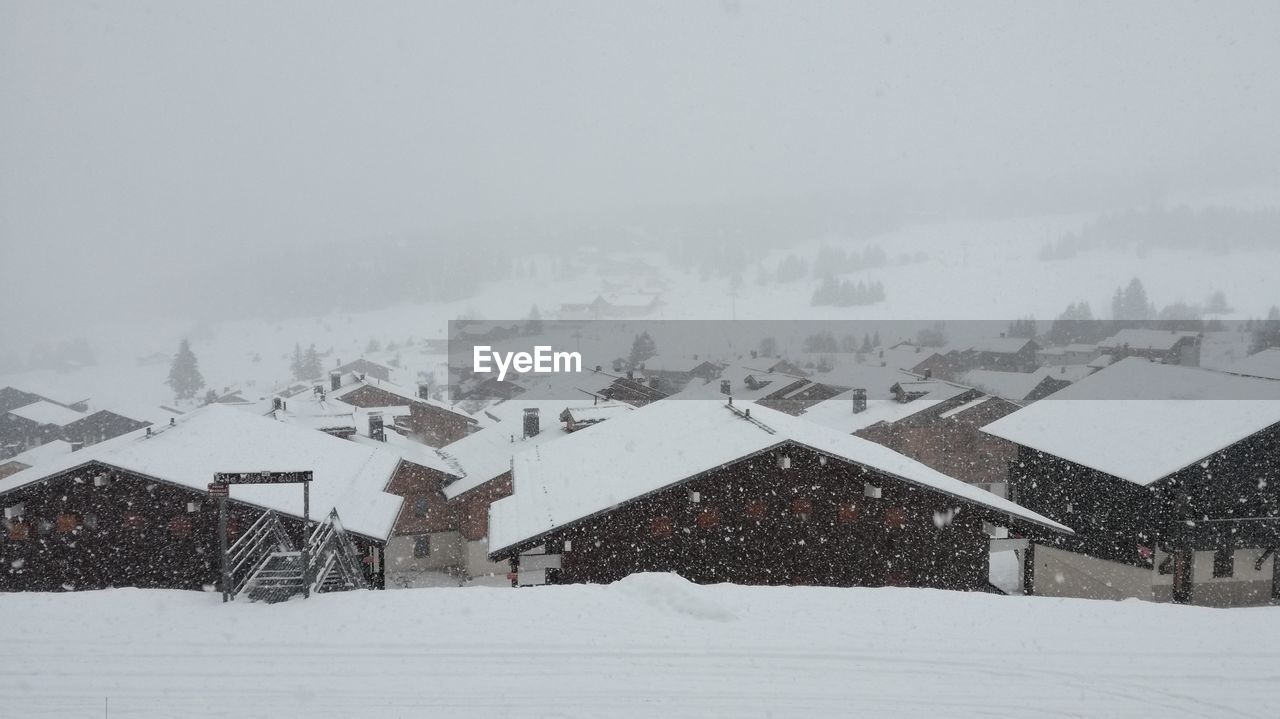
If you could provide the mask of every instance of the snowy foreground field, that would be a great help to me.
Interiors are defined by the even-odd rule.
[[[0,667],[0,717],[467,717],[756,716],[783,717],[1280,717],[1280,609],[1217,610],[1142,603],[995,597],[924,590],[700,587],[669,576],[649,575],[610,585],[526,589],[429,589],[331,595],[279,605],[219,604],[217,595],[137,590],[0,597],[7,632]]]

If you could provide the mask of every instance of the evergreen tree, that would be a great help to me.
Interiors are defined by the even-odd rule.
[[[533,335],[538,335],[542,333],[543,329],[543,323],[538,306],[535,303],[532,307],[526,320],[524,330],[526,334]]]
[[[1136,327],[1155,317],[1156,313],[1155,307],[1150,301],[1140,280],[1135,277],[1130,282],[1127,287],[1122,290],[1118,288],[1112,302],[1113,319],[1119,326]]]
[[[368,343],[365,350],[366,353],[376,353],[382,350],[381,342],[375,338],[371,338]]]
[[[776,339],[770,336],[762,339],[759,344],[759,355],[767,358],[776,357],[778,350],[778,344]]]
[[[295,343],[295,348],[291,360],[290,368],[294,379],[299,380],[306,379],[304,368],[304,356],[300,344]]]
[[[1231,312],[1232,310],[1228,303],[1224,291],[1218,290],[1209,297],[1204,310],[1208,314],[1226,314]]]
[[[1280,347],[1280,306],[1272,306],[1265,321],[1260,321],[1252,324],[1252,339],[1251,354],[1273,347]]]
[[[1034,339],[1036,335],[1036,322],[1033,316],[1028,316],[1023,318],[1019,318],[1010,323],[1006,334],[1010,337],[1017,338]]]
[[[1087,302],[1082,301],[1078,303],[1071,303],[1066,309],[1052,324],[1046,336],[1049,342],[1055,345],[1064,345],[1076,343],[1093,343],[1101,340],[1106,333],[1106,329],[1101,322],[1095,321],[1090,306]]]
[[[311,344],[303,356],[302,365],[303,379],[313,379],[318,378],[322,375],[323,371],[322,363],[318,352],[314,344]]]
[[[869,335],[864,334],[864,336],[861,347],[859,351],[864,354],[870,354],[874,349],[871,339]]]
[[[916,344],[925,347],[942,347],[946,345],[948,341],[945,324],[941,322],[935,322],[932,327],[920,330],[917,334]]]
[[[823,331],[806,337],[803,344],[804,351],[808,353],[826,353],[838,351],[838,343],[833,334],[827,331]]]
[[[792,253],[785,258],[780,263],[776,273],[777,282],[784,283],[791,282],[803,278],[807,272],[807,267],[804,261]]]
[[[657,355],[657,349],[656,344],[646,331],[635,336],[629,357],[629,363],[631,367],[635,368],[647,360]]]
[[[812,306],[826,306],[838,304],[840,300],[841,290],[841,286],[832,275],[827,275],[821,282],[815,291],[811,301]]]
[[[167,382],[178,399],[185,400],[192,399],[198,390],[204,387],[205,382],[199,371],[197,359],[192,351],[188,340],[184,338],[181,342],[178,352],[173,360]]]

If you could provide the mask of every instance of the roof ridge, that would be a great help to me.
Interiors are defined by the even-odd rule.
[[[763,430],[769,434],[778,434],[776,430],[758,419],[751,416],[749,407],[745,412],[734,407],[731,400],[723,406],[735,414]]]

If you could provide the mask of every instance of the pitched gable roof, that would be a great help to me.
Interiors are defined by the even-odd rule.
[[[1144,486],[1197,462],[1280,421],[1280,383],[1243,377],[1191,367],[1161,364],[1134,357],[1119,362],[983,428],[987,433]]]
[[[739,410],[722,402],[690,400],[655,403],[584,432],[571,434],[554,443],[514,455],[514,494],[493,504],[490,509],[490,552],[500,551],[653,492],[680,484],[691,477],[792,442],[842,460],[869,467],[895,478],[1058,531],[1070,531],[1066,527],[1007,500],[943,474],[880,445],[762,407],[752,406],[750,418],[744,418]]]

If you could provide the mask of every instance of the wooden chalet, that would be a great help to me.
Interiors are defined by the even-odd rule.
[[[400,508],[401,499],[384,491],[404,464],[398,456],[231,408],[212,405],[187,415],[171,426],[138,430],[18,472],[0,480],[0,505],[5,509],[0,559],[9,570],[0,574],[0,591],[62,591],[125,586],[209,590],[219,584],[217,505],[206,491],[216,472],[314,471],[310,507],[311,525],[304,527],[302,489],[296,485],[237,485],[230,488],[228,537],[232,540],[278,522],[281,541],[303,542],[335,512],[340,519],[339,529],[363,559],[363,580],[376,585],[382,575],[381,553]]]
[[[1280,544],[1280,391],[1280,383],[1129,358],[985,427],[984,432],[1019,445],[1009,478],[1011,499],[1077,529],[1076,537],[1059,537],[1045,547],[1031,543],[1024,558],[1026,592],[1114,598],[1129,597],[1217,606],[1264,604],[1280,599],[1275,553]]]
[[[1001,496],[1007,496],[1008,465],[1017,457],[1018,447],[1013,443],[982,432],[982,427],[1019,409],[1020,405],[974,390],[968,390],[942,401],[916,400],[926,406],[902,417],[876,423],[855,431],[855,435],[889,448],[956,479],[982,487]]]
[[[1032,339],[1001,336],[982,339],[950,348],[946,355],[955,373],[976,369],[1015,372],[1031,372],[1039,366],[1038,354],[1042,348]]]
[[[565,400],[515,401],[492,408],[496,423],[446,447],[431,452],[431,456],[402,455],[416,465],[415,473],[399,475],[388,490],[405,498],[405,504],[386,550],[386,561],[392,585],[416,586],[448,575],[459,581],[475,581],[491,575],[506,575],[506,565],[492,562],[488,556],[489,504],[511,493],[511,459],[518,453],[535,449],[568,436],[570,431],[581,432],[631,408],[624,404],[593,404],[593,400],[586,398],[566,405]],[[586,412],[573,430],[552,423],[542,426],[542,415],[563,417],[568,412]],[[406,451],[411,448],[389,447],[394,451]]]
[[[330,390],[325,393],[327,397],[355,407],[364,408],[408,407],[408,414],[395,417],[396,424],[415,440],[433,447],[441,447],[462,438],[478,429],[478,421],[471,415],[437,400],[422,396],[392,383],[357,379],[349,375],[330,374]]]
[[[390,382],[392,371],[390,367],[362,358],[361,358],[338,366],[331,371],[342,375],[353,374],[367,378],[371,377],[382,382]]]
[[[494,503],[490,510],[490,556],[510,563],[515,584],[610,582],[640,571],[674,572],[696,582],[846,586],[915,586],[988,591],[988,524],[1014,526],[1027,533],[1052,535],[1069,529],[1004,499],[944,475],[879,445],[762,407],[692,400],[657,403],[514,458],[513,494]],[[617,447],[626,447],[626,458],[619,457]]]

